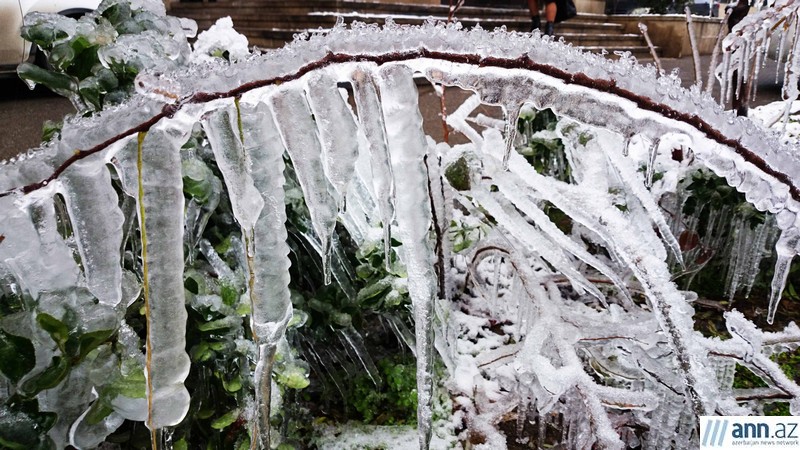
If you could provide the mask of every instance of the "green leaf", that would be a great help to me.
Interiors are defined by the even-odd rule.
[[[58,29],[51,24],[46,22],[42,22],[31,25],[22,27],[20,31],[21,36],[26,40],[31,42],[43,48],[47,49],[51,48],[54,42],[60,39],[67,37],[67,33],[63,30]]]
[[[21,390],[26,396],[31,397],[42,391],[56,387],[65,379],[71,369],[71,365],[68,359],[60,356],[54,356],[51,363],[46,369],[30,378],[23,383]]]
[[[237,327],[241,322],[241,318],[237,316],[230,316],[220,319],[200,324],[197,328],[200,331],[206,332],[207,331],[212,331]]]
[[[360,304],[372,307],[378,305],[381,298],[391,290],[392,286],[392,277],[386,277],[360,290],[357,295],[357,299]]]
[[[93,403],[89,411],[85,417],[86,424],[91,425],[95,425],[99,423],[114,411],[112,407],[104,401],[98,400]]]
[[[306,388],[310,383],[307,370],[299,365],[292,364],[288,364],[281,370],[276,373],[276,382],[288,388],[297,390]]]
[[[331,314],[330,318],[332,323],[338,326],[343,327],[347,327],[352,325],[352,317],[350,314],[343,312],[336,312]]]
[[[236,421],[240,414],[240,409],[235,409],[230,411],[222,416],[216,419],[210,424],[213,429],[221,430],[227,427]]]
[[[471,188],[470,172],[468,163],[465,157],[462,156],[445,169],[445,177],[451,186],[458,191],[465,191]]]
[[[185,438],[181,438],[180,440],[176,441],[173,445],[173,450],[188,450],[188,444]]]
[[[93,350],[110,339],[114,334],[116,330],[99,330],[87,333],[80,336],[79,341],[77,360],[81,361]]]
[[[14,384],[18,382],[21,378],[35,367],[35,350],[31,341],[25,338],[8,334],[0,330],[0,371]]]
[[[222,283],[220,289],[220,294],[222,298],[223,303],[229,306],[232,306],[239,302],[240,294],[236,288],[226,283]]]
[[[27,450],[50,449],[55,448],[52,441],[46,435],[47,431],[54,425],[57,417],[53,412],[38,412],[38,402],[34,400],[27,402],[7,402],[8,404],[0,405],[0,448]],[[14,407],[8,407],[11,403],[14,403]]]
[[[45,120],[42,126],[42,142],[48,142],[61,132],[63,122],[56,122],[49,120]]]
[[[36,319],[38,324],[43,330],[47,332],[56,343],[59,348],[63,351],[66,343],[69,338],[69,330],[66,324],[65,324],[58,319],[46,313],[39,313]]]
[[[238,374],[230,380],[226,380],[224,376],[222,377],[222,381],[224,389],[228,392],[234,393],[240,391],[242,387],[242,378]]]
[[[146,382],[143,370],[133,370],[126,375],[114,381],[111,387],[112,392],[129,398],[146,398]]]

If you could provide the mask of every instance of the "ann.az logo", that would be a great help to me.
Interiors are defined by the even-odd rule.
[[[771,428],[769,424],[760,422],[756,423],[740,423],[734,422],[732,425],[732,437],[736,439],[742,439],[747,438],[752,439],[775,438],[779,439],[790,438],[796,439],[800,436],[798,433],[798,423],[784,423],[780,422],[774,423]]]

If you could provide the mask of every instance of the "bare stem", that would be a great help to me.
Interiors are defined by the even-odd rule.
[[[660,59],[652,42],[649,36],[647,26],[642,23],[638,24],[641,33],[642,33],[650,50],[650,52],[654,60],[654,63],[659,74],[663,73],[663,70]]]
[[[688,34],[691,48],[695,71],[695,84],[700,87],[702,87],[702,78],[700,64],[699,50],[692,20],[691,12],[689,6],[686,6],[685,9]]]
[[[728,10],[722,20],[717,37],[712,53],[707,79],[705,91],[710,95],[712,92],[716,79],[715,72],[718,61],[722,41],[725,35],[725,30],[732,10]],[[724,94],[720,93],[720,97]]]

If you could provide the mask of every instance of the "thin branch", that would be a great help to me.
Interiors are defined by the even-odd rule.
[[[695,84],[702,88],[702,79],[700,61],[699,50],[696,37],[689,6],[685,7],[687,27],[694,65],[695,73]]]
[[[648,46],[658,73],[661,74],[663,70],[660,59],[649,35],[647,26],[643,23],[639,23],[638,26],[640,31],[644,37]]]

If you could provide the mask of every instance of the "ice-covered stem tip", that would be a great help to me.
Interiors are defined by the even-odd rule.
[[[136,158],[138,181],[138,208],[142,247],[143,289],[147,326],[145,371],[148,413],[146,423],[152,434],[153,448],[158,448],[156,429],[179,424],[189,409],[190,396],[183,383],[188,375],[190,363],[185,347],[187,313],[185,307],[183,279],[183,187],[179,149],[187,139],[191,129],[166,120],[148,133],[139,134],[137,152],[121,152],[119,158]]]

